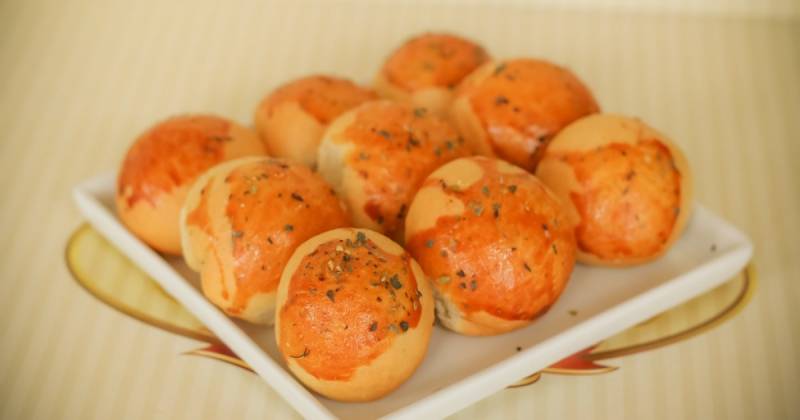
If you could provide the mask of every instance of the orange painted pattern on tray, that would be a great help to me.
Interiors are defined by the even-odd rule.
[[[359,109],[354,121],[342,134],[342,138],[354,146],[346,161],[364,180],[367,200],[364,209],[369,216],[383,227],[384,231],[391,236],[396,232],[402,232],[406,212],[414,195],[427,175],[443,164],[470,153],[455,128],[443,118],[428,113],[422,108],[413,108],[398,103],[376,102]]]
[[[230,140],[229,131],[231,124],[224,119],[212,116],[183,116],[169,119],[157,125],[138,138],[127,154],[118,178],[118,192],[123,193],[129,208],[142,199],[155,206],[156,197],[178,187],[187,185],[203,172],[223,160],[225,143]]]
[[[417,327],[421,316],[420,295],[408,254],[395,255],[384,252],[360,232],[345,240],[337,239],[320,245],[310,254],[303,258],[291,279],[286,302],[281,310],[280,341],[283,354],[299,363],[309,374],[324,380],[348,380],[359,367],[367,365],[385,352],[395,337]]]
[[[377,95],[370,90],[359,86],[348,80],[325,76],[310,76],[289,83],[280,87],[260,104],[262,108],[266,107],[270,114],[278,105],[288,102],[295,101],[306,111],[323,124],[327,124],[346,111],[368,101],[377,99]]]
[[[230,189],[225,215],[231,222],[232,230],[230,239],[233,243],[233,268],[237,286],[229,313],[234,314],[243,311],[253,295],[276,290],[284,267],[296,247],[313,236],[328,230],[349,225],[349,219],[340,206],[339,201],[332,190],[319,176],[303,165],[288,163],[276,158],[244,165],[236,168],[224,179]]]
[[[443,34],[425,34],[410,40],[397,49],[387,61],[382,70],[390,82],[403,89],[410,91],[431,87],[453,88],[467,75],[489,59],[488,53],[481,46],[465,39],[451,35]]]
[[[437,220],[435,227],[414,234],[407,242],[407,249],[420,264],[438,290],[447,293],[465,314],[480,311],[508,320],[530,320],[542,313],[556,300],[565,286],[574,265],[576,249],[575,240],[557,200],[545,192],[545,186],[528,173],[507,174],[498,172],[492,159],[479,158],[474,160],[484,169],[484,177],[465,190],[456,189],[439,179],[429,179],[425,185],[438,185],[448,194],[461,200],[465,206],[465,213],[459,216],[444,216]]]
[[[468,96],[474,111],[486,130],[495,152],[500,157],[526,169],[533,170],[538,162],[547,144],[558,131],[573,121],[583,116],[597,112],[599,108],[589,90],[569,71],[546,62],[530,59],[517,59],[499,63],[491,75],[477,84],[464,86],[463,93]]]
[[[640,141],[637,145],[612,143],[589,152],[576,152],[565,155],[561,158],[573,167],[578,181],[584,189],[584,193],[571,192],[571,198],[582,218],[576,229],[578,243],[582,250],[604,258],[627,257],[645,257],[659,252],[669,237],[680,212],[681,178],[669,149],[656,139]]]

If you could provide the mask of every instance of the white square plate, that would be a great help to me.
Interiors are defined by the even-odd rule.
[[[462,336],[435,327],[427,357],[411,379],[385,398],[370,403],[339,403],[309,392],[287,371],[275,343],[272,328],[256,327],[232,320],[205,299],[200,290],[197,276],[188,270],[179,258],[166,259],[141,242],[122,225],[114,211],[114,175],[107,175],[88,180],[75,188],[74,197],[79,208],[93,227],[104,235],[210,329],[299,412],[307,418],[342,418],[353,419],[382,417],[411,419],[438,417],[450,414],[566,357],[723,283],[743,268],[752,256],[752,244],[744,234],[703,208],[697,206],[684,235],[667,255],[655,262],[633,268],[613,269],[577,266],[563,295],[547,313],[528,327],[499,336],[480,338]]]

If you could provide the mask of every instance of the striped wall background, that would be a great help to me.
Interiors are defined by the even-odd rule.
[[[455,415],[459,418],[563,419],[800,418],[800,322],[796,311],[800,302],[800,6],[796,0],[746,1],[600,1],[404,2],[108,1],[0,1],[0,242],[0,419],[189,419],[288,418],[297,414],[255,376],[209,360],[177,356],[197,344],[128,319],[94,300],[70,279],[62,260],[66,236],[82,222],[70,200],[70,186],[91,175],[115,169],[130,140],[149,124],[171,114],[189,111],[217,112],[249,124],[254,106],[266,91],[288,78],[312,72],[330,72],[368,82],[389,49],[411,34],[429,29],[456,31],[482,41],[495,56],[536,55],[570,66],[592,87],[604,110],[636,115],[672,136],[684,147],[694,168],[699,200],[748,232],[755,241],[760,288],[750,306],[734,320],[705,335],[668,348],[615,361],[622,369],[596,378],[547,376],[534,386],[499,393]]]

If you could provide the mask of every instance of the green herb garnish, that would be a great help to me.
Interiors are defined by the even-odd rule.
[[[303,358],[307,357],[310,353],[310,350],[306,347],[304,347],[302,354],[298,355],[289,355],[289,357],[296,359]]]
[[[401,283],[397,274],[395,274],[390,278],[390,282],[392,286],[396,289],[398,289],[402,288],[402,283]]]
[[[469,207],[471,208],[473,213],[477,216],[481,216],[484,210],[482,204],[474,201],[469,203]]]

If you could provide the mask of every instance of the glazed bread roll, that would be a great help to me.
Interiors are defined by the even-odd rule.
[[[568,126],[552,141],[537,171],[537,175],[560,197],[566,208],[570,224],[574,227],[578,245],[578,260],[584,263],[613,266],[626,266],[653,260],[666,252],[682,232],[690,215],[693,195],[692,176],[685,156],[673,142],[638,119],[614,115],[601,114],[583,118]]]
[[[375,101],[363,105],[343,115],[334,122],[326,132],[319,150],[319,172],[337,191],[347,203],[356,226],[372,229],[388,235],[398,240],[402,239],[402,228],[407,208],[417,189],[428,174],[441,165],[453,159],[470,153],[454,127],[441,117],[432,114],[424,109],[389,101]]]
[[[599,108],[592,95],[582,82],[568,70],[542,60],[520,58],[485,64],[464,80],[458,89],[451,110],[451,116],[466,139],[483,155],[497,156],[529,171],[534,170],[547,144],[558,131],[576,119],[597,112]]]
[[[298,247],[284,269],[278,291],[275,332],[277,343],[288,367],[300,381],[313,390],[329,398],[344,401],[366,401],[378,398],[390,392],[406,380],[422,361],[427,350],[434,319],[434,303],[428,282],[418,264],[397,244],[384,236],[369,230],[347,228],[333,230],[314,237]]]
[[[421,265],[433,285],[438,319],[447,328],[465,335],[492,335],[507,332],[527,325],[551,306],[563,291],[574,266],[576,249],[575,239],[559,201],[537,178],[522,169],[500,160],[483,157],[470,157],[452,161],[431,174],[413,200],[406,220],[406,248]]]
[[[441,113],[447,110],[452,100],[453,90],[461,80],[481,65],[488,61],[489,57],[484,48],[473,42],[455,35],[428,33],[410,39],[397,49],[386,61],[376,77],[375,88],[383,97],[398,101],[408,102],[415,106],[426,108],[433,112]]]
[[[279,159],[260,157],[252,157],[229,162],[215,167],[207,172],[192,186],[181,214],[181,229],[184,257],[189,267],[200,273],[203,292],[208,299],[229,315],[257,324],[272,325],[274,318],[275,296],[282,270],[292,253],[299,244],[311,237],[327,230],[348,225],[349,220],[340,201],[329,186],[306,166]]]
[[[229,120],[211,115],[186,115],[171,118],[157,124],[138,137],[128,151],[118,174],[116,194],[116,210],[121,221],[137,236],[156,250],[167,254],[180,255],[181,245],[178,220],[181,207],[189,187],[201,173],[220,162],[248,155],[263,155],[267,152],[255,133]]]
[[[257,108],[255,115],[255,125],[260,135],[267,145],[271,155],[291,159],[313,167],[316,161],[317,149],[324,130],[331,121],[346,111],[364,102],[378,98],[374,92],[356,85],[348,80],[329,76],[316,75],[295,80],[280,87],[265,97]]]

